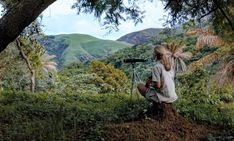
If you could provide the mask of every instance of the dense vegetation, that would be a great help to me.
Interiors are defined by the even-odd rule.
[[[127,120],[130,120],[137,116],[143,109],[147,107],[147,104],[145,100],[141,98],[133,97],[130,101],[130,96],[125,94],[104,94],[100,95],[96,94],[59,93],[53,94],[38,93],[33,95],[31,93],[21,92],[5,92],[0,94],[0,138],[4,140],[79,140],[101,140],[100,134],[102,134],[101,125],[105,123],[116,122],[123,122]]]
[[[194,46],[198,37],[189,37],[179,32],[175,34],[169,34],[168,30],[166,30],[142,45],[122,49],[100,61],[96,61],[83,63],[73,63],[56,72],[41,72],[37,79],[35,94],[29,92],[30,79],[26,65],[22,59],[17,59],[21,57],[13,54],[19,54],[13,43],[4,53],[1,59],[2,63],[8,64],[8,68],[1,69],[1,73],[6,75],[1,77],[0,106],[0,137],[6,140],[14,140],[18,139],[23,140],[46,140],[70,140],[74,139],[85,140],[102,140],[105,136],[108,124],[120,124],[143,117],[148,118],[146,113],[152,105],[137,93],[130,95],[130,82],[132,70],[131,65],[123,63],[123,59],[128,58],[143,58],[149,61],[136,64],[136,70],[142,81],[150,74],[151,68],[154,63],[152,59],[152,53],[154,45],[165,42],[169,43],[173,41],[183,42],[187,46],[182,50],[192,52],[194,56],[190,59],[185,61],[191,70],[185,73],[178,74],[176,78],[177,92],[179,98],[175,103],[176,110],[183,116],[199,123],[207,123],[218,126],[227,127],[232,130],[224,130],[220,133],[211,132],[206,138],[217,139],[221,136],[225,139],[233,138],[232,134],[234,123],[234,97],[232,83],[228,82],[220,84],[216,79],[217,74],[222,68],[222,57],[206,62],[202,66],[199,62],[204,63],[204,58],[217,52],[223,56],[230,54],[234,50],[226,48],[205,46],[197,52]],[[16,63],[9,65],[9,58],[14,58]],[[9,68],[15,68],[10,71],[5,71]]]

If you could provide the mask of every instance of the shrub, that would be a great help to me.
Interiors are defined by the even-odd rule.
[[[203,121],[207,121],[211,123],[217,124],[234,125],[234,119],[233,121],[234,116],[229,113],[231,112],[230,108],[224,107],[224,105],[227,105],[234,100],[233,97],[233,91],[231,85],[228,84],[222,87],[221,87],[215,83],[213,83],[209,80],[211,76],[209,74],[204,68],[201,67],[192,73],[191,72],[180,76],[178,76],[177,90],[177,94],[179,95],[178,101],[176,103],[177,110],[185,116],[194,119],[192,120]],[[232,107],[232,111],[234,109],[233,105]]]

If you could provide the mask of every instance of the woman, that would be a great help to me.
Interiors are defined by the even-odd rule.
[[[175,73],[172,65],[171,56],[169,52],[162,46],[156,46],[154,49],[154,56],[156,60],[156,63],[152,70],[152,78],[148,78],[146,85],[142,84],[138,84],[138,89],[141,94],[149,100],[152,101],[161,103],[162,102],[166,103],[170,103],[174,102],[177,98],[175,91],[174,77]]]

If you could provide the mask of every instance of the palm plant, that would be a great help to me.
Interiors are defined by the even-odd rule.
[[[234,87],[234,76],[233,78],[234,70],[234,64],[233,51],[232,46],[234,46],[234,43],[227,42],[225,41],[220,37],[216,35],[211,31],[203,29],[194,29],[187,32],[188,37],[189,36],[192,36],[197,34],[200,33],[200,34],[197,39],[196,46],[195,44],[195,48],[198,52],[203,46],[214,47],[219,47],[221,48],[212,53],[207,55],[196,61],[195,61],[189,65],[189,69],[192,70],[194,70],[196,65],[203,65],[208,64],[216,60],[219,60],[221,63],[221,68],[216,74],[216,78],[220,84],[228,83],[231,82],[231,83]]]
[[[199,34],[199,35],[196,42],[195,48],[197,52],[203,47],[205,46],[212,47],[222,47],[227,46],[227,43],[220,37],[214,34],[215,33],[209,30],[203,29],[196,28],[198,29],[191,29],[185,34],[188,36],[193,36]],[[207,64],[212,62],[220,58],[220,54],[219,51],[216,51],[212,53],[207,55],[196,61],[195,61],[188,66],[190,70],[196,69],[195,68],[196,66],[201,65]]]
[[[41,58],[41,68],[46,72],[53,71],[57,71],[57,67],[56,69],[57,63],[53,61],[51,60],[53,59],[57,56],[53,55],[44,54]]]
[[[220,70],[216,73],[215,77],[218,82],[222,85],[226,83],[230,83],[234,88],[234,50],[233,48],[223,57],[222,62],[223,62]]]
[[[164,44],[164,45],[169,52],[171,53],[173,61],[175,72],[178,73],[183,72],[187,70],[187,67],[184,61],[184,59],[190,59],[192,57],[192,53],[190,52],[184,52],[183,50],[186,46],[182,44],[182,42],[177,43],[173,42],[174,43]]]
[[[216,33],[213,32],[208,30],[202,29],[193,29],[189,30],[186,34],[186,35],[191,36],[193,36],[200,33],[200,34],[197,39],[196,46],[195,44],[195,48],[198,52],[204,45],[210,46],[208,47],[217,46],[221,46],[225,43],[222,38],[214,34]]]

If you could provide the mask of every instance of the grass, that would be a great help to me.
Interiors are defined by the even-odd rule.
[[[82,45],[83,49],[84,49],[92,55],[98,58],[102,58],[119,50],[125,48],[129,46],[130,46],[132,45],[122,42],[116,42],[112,43],[114,42],[110,40],[100,40],[96,41],[93,41],[87,42],[83,44]]]
[[[61,43],[64,43],[68,45],[68,46],[64,51],[61,56],[61,59],[59,60],[63,60],[63,65],[67,65],[73,62],[80,62],[79,57],[88,56],[96,57],[97,58],[101,58],[108,55],[113,53],[121,49],[131,46],[131,44],[126,43],[118,41],[105,40],[99,39],[89,35],[81,34],[62,34],[60,35],[56,35],[52,40],[59,44],[56,46],[60,46]],[[47,47],[45,48],[52,48],[53,44],[47,44]],[[53,47],[54,49],[59,50],[60,47]],[[55,51],[51,51],[52,53],[57,52]],[[59,65],[61,63],[60,61]]]
[[[85,94],[81,95],[77,94],[47,94],[43,93],[37,94],[33,94],[22,92],[5,92],[0,95],[0,139],[7,140],[68,140],[72,139],[71,133],[83,131],[83,127],[86,130],[96,130],[102,123],[115,122],[123,122],[127,120],[130,120],[137,116],[143,109],[147,108],[148,103],[142,97],[133,96],[132,101],[129,95],[123,94]]]

